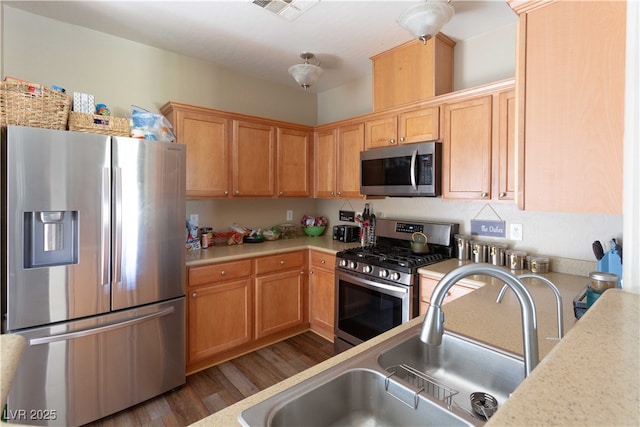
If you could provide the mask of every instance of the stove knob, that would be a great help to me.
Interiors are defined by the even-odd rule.
[[[350,261],[349,264],[349,268],[353,270],[355,270],[357,267],[357,263],[354,261]]]
[[[340,259],[339,262],[339,266],[345,268],[346,268],[348,264],[347,260],[343,259]]]
[[[392,281],[393,280],[396,281],[400,279],[400,273],[396,272],[392,272],[390,277]]]
[[[381,278],[388,278],[389,274],[389,271],[385,269],[381,269],[383,270],[380,270],[379,275]]]
[[[372,267],[369,265],[365,265],[363,268],[363,272],[367,274],[370,274],[372,271]]]

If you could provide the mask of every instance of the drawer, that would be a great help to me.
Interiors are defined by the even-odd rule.
[[[333,271],[335,266],[336,256],[325,252],[310,250],[310,263],[311,267],[315,268],[319,268],[328,270]]]
[[[256,273],[257,275],[268,273],[282,271],[294,268],[303,268],[305,260],[305,256],[304,251],[295,251],[257,258],[256,261]]]
[[[193,267],[189,269],[189,286],[196,286],[216,282],[220,282],[238,278],[251,276],[252,272],[252,263],[250,259],[242,260],[209,265],[200,267]]]
[[[433,291],[438,283],[438,280],[430,279],[423,276],[420,281],[420,298],[421,302],[429,303],[430,299]],[[456,284],[448,291],[446,297],[444,298],[443,305],[462,296],[475,290],[474,288],[467,287]]]

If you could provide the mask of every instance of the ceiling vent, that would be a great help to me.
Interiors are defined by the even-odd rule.
[[[292,21],[298,17],[303,13],[319,2],[321,0],[253,0],[252,3],[281,17],[289,21]]]

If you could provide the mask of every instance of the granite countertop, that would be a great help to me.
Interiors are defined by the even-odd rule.
[[[0,407],[4,407],[8,396],[12,381],[16,371],[23,351],[25,347],[25,340],[23,336],[12,334],[2,334],[0,337],[0,366],[1,384]]]
[[[559,288],[563,297],[563,313],[565,338],[558,344],[557,335],[556,300],[551,290],[543,282],[524,278],[535,300],[538,320],[539,348],[541,363],[490,421],[488,425],[594,425],[637,424],[640,419],[638,384],[640,341],[639,323],[640,311],[640,295],[615,290],[607,291],[578,323],[574,317],[572,300],[589,281],[586,277],[552,272],[544,275]],[[474,276],[464,279],[464,284],[476,290],[444,306],[445,328],[483,341],[518,354],[522,354],[522,333],[519,303],[510,290],[500,305],[494,301],[503,283],[485,276]],[[423,321],[421,316],[404,324],[203,419],[192,425],[197,426],[222,425],[239,425],[237,417],[245,409],[269,397],[341,362]],[[290,250],[311,248],[334,253],[353,244],[345,244],[326,239],[308,238],[292,240],[283,245],[249,249],[250,255],[235,247],[223,248],[214,255],[201,255],[188,258],[188,266],[233,259],[236,251],[239,257],[263,255]],[[452,269],[469,261],[448,260],[419,270],[422,275],[438,279]],[[594,366],[607,365],[593,376]],[[584,392],[596,389],[593,393]]]

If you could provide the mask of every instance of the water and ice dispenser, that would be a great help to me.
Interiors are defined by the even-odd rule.
[[[24,268],[34,268],[78,263],[79,235],[79,211],[33,211],[24,213]]]

